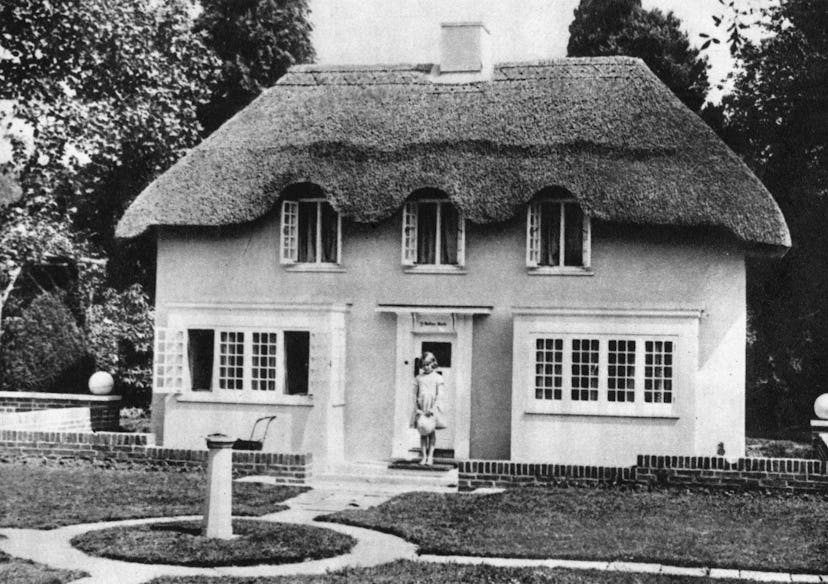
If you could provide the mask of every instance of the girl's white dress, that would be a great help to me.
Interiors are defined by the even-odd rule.
[[[430,413],[436,416],[436,428],[446,428],[442,412],[441,404],[445,387],[442,375],[435,371],[425,374],[419,374],[414,381],[415,399],[416,406],[413,413],[411,423],[412,427],[416,427],[417,410],[421,410],[425,415]]]

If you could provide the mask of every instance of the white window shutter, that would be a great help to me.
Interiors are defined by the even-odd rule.
[[[465,266],[465,217],[461,214],[458,219],[457,232],[457,266]]]
[[[155,335],[154,368],[154,393],[181,393],[184,388],[185,364],[185,331],[163,328],[157,328]]]
[[[526,266],[530,268],[534,268],[538,266],[540,259],[540,205],[536,202],[532,202],[527,206],[526,241]]]
[[[280,243],[281,255],[281,263],[295,263],[298,258],[298,202],[294,201],[284,200],[282,204],[281,221],[281,239]]]
[[[409,266],[416,264],[418,250],[417,249],[417,227],[418,217],[417,213],[418,209],[416,202],[409,202],[404,205],[403,211],[402,232],[402,264]]]
[[[591,224],[589,216],[585,214],[583,216],[582,231],[582,255],[583,267],[588,268],[591,264]]]

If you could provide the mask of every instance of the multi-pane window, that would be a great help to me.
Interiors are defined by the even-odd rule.
[[[596,404],[673,404],[674,369],[675,341],[642,338],[636,339],[613,335],[590,335],[563,334],[533,337],[533,382],[531,386],[535,400],[563,404]]]
[[[571,397],[573,401],[594,401],[598,400],[599,364],[599,341],[595,339],[572,339],[572,361],[571,370],[572,374]]]
[[[154,356],[155,390],[159,392],[179,391],[183,388],[184,368],[184,335],[183,331],[170,330],[158,328],[156,332]]]
[[[549,268],[590,267],[590,222],[575,200],[547,199],[542,198],[529,204],[527,214],[527,266],[533,268],[545,267]]]
[[[161,366],[171,360],[185,362],[184,349],[186,345],[186,359],[191,391],[207,392],[226,390],[239,395],[249,390],[251,394],[280,393],[290,395],[307,395],[309,391],[310,369],[310,331],[190,329],[176,332],[181,338],[180,349],[156,352],[156,371],[162,371]],[[184,365],[180,374],[179,388],[183,390]],[[156,386],[165,381],[156,375]]]
[[[536,342],[535,383],[535,399],[562,400],[563,376],[563,339],[539,338]]]
[[[244,333],[240,332],[220,332],[219,357],[219,370],[218,374],[219,388],[222,389],[241,390],[243,387],[244,365]]]
[[[645,341],[644,391],[644,400],[648,403],[672,403],[673,369],[673,343],[669,341]]]
[[[406,203],[403,212],[402,245],[402,264],[407,265],[433,265],[462,266],[465,262],[465,220],[451,202],[442,199],[434,200],[423,199]]]
[[[635,394],[635,376],[636,340],[610,340],[608,344],[607,361],[607,399],[611,402],[633,402]]]
[[[282,206],[281,229],[281,263],[324,264],[339,264],[341,255],[341,217],[325,199],[303,199],[298,201],[284,200]]]
[[[277,376],[277,333],[271,332],[267,333],[255,332],[252,335],[252,354],[251,389],[255,390],[270,391],[276,391]]]

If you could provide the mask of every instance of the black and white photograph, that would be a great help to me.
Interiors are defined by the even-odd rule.
[[[685,584],[828,583],[828,0],[0,0],[0,584]]]

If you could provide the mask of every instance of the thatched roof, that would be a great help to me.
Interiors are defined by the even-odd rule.
[[[742,162],[636,58],[607,57],[496,65],[493,80],[463,84],[434,83],[431,66],[339,67],[298,66],[156,180],[135,201],[118,224],[119,237],[135,236],[155,225],[226,225],[252,221],[270,210],[286,186],[305,181],[320,185],[335,208],[354,221],[375,223],[392,215],[415,189],[430,187],[443,190],[472,222],[484,223],[509,219],[543,187],[560,186],[572,192],[591,216],[608,221],[644,224],[723,227],[745,243],[789,247],[790,237],[782,214],[767,190]]]

